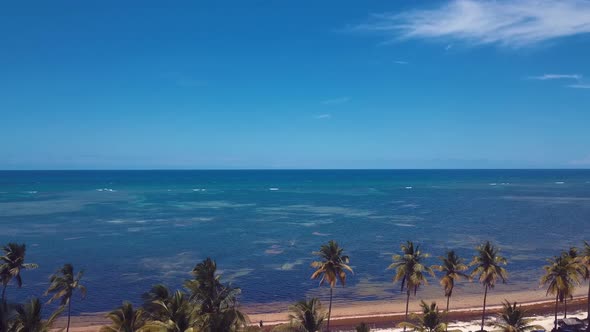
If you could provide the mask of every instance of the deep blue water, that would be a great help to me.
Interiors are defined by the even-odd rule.
[[[15,241],[28,244],[28,261],[39,263],[39,269],[22,273],[26,285],[19,290],[12,286],[8,290],[9,298],[20,300],[32,295],[41,295],[46,288],[48,276],[62,264],[68,262],[86,270],[85,281],[89,291],[87,300],[73,307],[76,312],[107,311],[126,299],[139,303],[139,296],[153,284],[163,282],[173,287],[180,287],[194,265],[207,256],[216,259],[225,279],[243,288],[242,303],[288,302],[317,293],[317,282],[310,281],[312,252],[329,239],[336,239],[350,256],[355,271],[346,288],[337,290],[336,296],[339,301],[389,299],[401,296],[391,283],[392,272],[385,270],[402,241],[413,240],[420,243],[425,251],[432,254],[431,263],[447,249],[456,249],[462,256],[471,257],[475,246],[488,238],[498,244],[509,260],[510,282],[498,290],[535,289],[545,259],[589,238],[587,230],[590,225],[590,170],[324,170],[314,171],[0,171],[0,243]],[[466,292],[479,291],[471,286],[458,290]],[[438,292],[437,282],[425,291]]]

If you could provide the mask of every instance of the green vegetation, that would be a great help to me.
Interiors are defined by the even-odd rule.
[[[440,312],[436,303],[437,302],[432,302],[430,305],[423,301],[422,300],[420,306],[422,310],[422,315],[411,314],[411,318],[413,322],[405,321],[398,325],[405,328],[407,327],[419,332],[444,332],[447,328],[447,324],[443,322],[443,313]]]
[[[352,268],[348,265],[349,261],[349,257],[343,254],[343,248],[340,248],[336,242],[331,240],[326,245],[322,245],[319,252],[313,253],[318,256],[323,260],[314,262],[310,265],[317,270],[312,274],[311,279],[316,279],[320,278],[320,286],[326,282],[330,285],[330,299],[327,320],[327,330],[330,331],[330,320],[333,294],[333,290],[338,280],[344,286],[346,282],[346,271],[353,273]]]
[[[536,325],[531,325],[532,319],[528,318],[528,312],[515,302],[511,305],[509,301],[504,301],[502,310],[498,316],[496,321],[493,325],[498,328],[503,332],[524,332],[534,330],[542,330],[543,327]]]
[[[481,325],[481,331],[484,331],[485,314],[487,294],[489,289],[493,289],[498,280],[505,282],[507,278],[507,272],[501,265],[507,265],[507,260],[499,254],[499,249],[494,246],[488,241],[481,245],[476,248],[476,253],[470,265],[475,267],[471,274],[472,279],[473,278],[477,277],[479,281],[484,287],[485,291],[484,292],[482,316]]]
[[[289,306],[289,323],[263,329],[249,322],[248,316],[241,311],[238,302],[242,289],[223,282],[215,261],[208,258],[197,264],[192,271],[192,278],[184,283],[184,289],[171,290],[164,285],[155,285],[147,292],[142,295],[143,302],[140,307],[135,307],[128,301],[105,316],[111,321],[111,325],[100,328],[102,332],[250,332],[258,331],[293,332],[319,332],[325,327],[329,331],[333,291],[337,283],[345,285],[348,272],[352,273],[348,256],[343,254],[344,250],[335,241],[330,241],[313,254],[321,258],[310,265],[315,269],[311,277],[330,286],[330,304],[326,313],[318,297],[300,301]],[[500,255],[498,248],[488,242],[476,247],[476,254],[468,266],[452,249],[440,258],[440,265],[426,266],[429,255],[421,251],[419,246],[408,240],[401,247],[401,255],[393,255],[393,263],[387,267],[396,271],[392,281],[401,283],[401,290],[406,292],[405,321],[398,326],[422,332],[445,332],[449,324],[446,320],[450,299],[457,281],[476,279],[484,286],[482,318],[482,331],[484,326],[487,294],[500,281],[505,282],[507,278],[506,259]],[[86,289],[81,283],[83,271],[76,273],[73,264],[65,264],[50,277],[48,288],[44,295],[49,297],[47,303],[58,302],[60,306],[48,316],[42,314],[43,306],[40,298],[33,298],[21,304],[8,302],[6,298],[7,288],[12,284],[20,288],[23,284],[21,272],[38,267],[36,264],[25,263],[26,245],[10,243],[2,247],[3,254],[0,258],[0,280],[2,284],[2,301],[0,307],[0,332],[45,332],[56,329],[55,320],[67,310],[67,324],[64,330],[69,331],[72,302],[75,292],[85,299]],[[547,289],[547,295],[555,296],[555,325],[556,329],[559,303],[564,303],[564,315],[567,315],[567,298],[573,298],[575,288],[584,280],[590,279],[590,244],[585,241],[582,250],[572,248],[549,260],[539,283]],[[409,300],[412,293],[416,295],[420,286],[427,284],[427,274],[435,276],[433,270],[442,272],[440,283],[447,301],[445,311],[441,312],[435,302],[428,304],[421,300],[421,315],[409,314]],[[527,311],[516,303],[505,301],[501,312],[492,325],[504,332],[524,332],[542,328],[532,324]],[[362,323],[355,328],[357,332],[371,331],[367,324]],[[590,315],[590,301],[587,309]],[[469,267],[474,267],[468,274]]]
[[[392,282],[401,282],[401,291],[406,290],[406,298],[405,321],[408,321],[409,300],[412,292],[416,295],[418,288],[423,284],[427,284],[427,281],[425,273],[429,273],[434,277],[433,269],[422,264],[424,260],[429,257],[429,254],[423,253],[419,250],[419,246],[414,246],[413,242],[407,240],[407,243],[401,245],[402,255],[393,255],[393,263],[387,268],[396,270],[396,272]],[[404,325],[404,332],[406,328]]]
[[[469,277],[464,271],[468,270],[468,266],[464,264],[464,260],[457,255],[453,249],[447,252],[447,257],[439,257],[443,265],[436,265],[431,268],[444,273],[444,276],[441,277],[440,284],[444,290],[444,294],[447,299],[446,304],[446,312],[449,313],[449,305],[450,299],[452,295],[456,281],[459,281],[463,278],[469,279]]]
[[[555,314],[554,329],[557,330],[557,322],[558,306],[559,302],[564,302],[567,296],[571,296],[573,292],[574,287],[579,284],[579,267],[566,252],[561,255],[548,260],[548,264],[544,266],[545,274],[541,279],[541,285],[547,287],[547,295],[555,295]]]
[[[48,303],[51,303],[52,301],[59,300],[62,307],[67,306],[67,324],[66,331],[69,332],[71,313],[71,301],[74,291],[79,290],[83,299],[86,295],[86,288],[80,282],[84,272],[80,271],[77,275],[74,275],[74,268],[72,264],[66,264],[54,274],[50,278],[50,286],[44,295],[53,294],[53,296],[49,299]]]

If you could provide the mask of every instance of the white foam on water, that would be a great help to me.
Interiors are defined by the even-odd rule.
[[[566,182],[560,181],[557,181],[553,183],[557,184],[563,184]]]
[[[498,184],[496,183],[489,183],[490,186],[495,186]]]
[[[312,235],[319,236],[328,236],[332,234],[317,232],[313,232]]]
[[[109,188],[98,188],[100,189],[96,189],[96,191],[103,192],[116,192],[116,190]]]
[[[105,222],[107,223],[116,224],[121,224],[126,222],[125,220],[117,219],[113,220],[109,220]]]
[[[269,191],[277,191],[280,189],[278,188],[273,187],[269,188]]]
[[[37,191],[33,191],[35,190],[31,191],[26,191],[23,193],[31,194],[35,194],[39,192]]]
[[[70,237],[68,238],[64,238],[64,241],[68,241],[73,240],[83,239],[85,237]]]
[[[412,189],[414,188],[410,186],[406,186],[405,189]]]
[[[394,225],[401,227],[415,227],[415,225],[402,223],[395,223]]]

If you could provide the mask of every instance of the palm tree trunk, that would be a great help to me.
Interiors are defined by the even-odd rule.
[[[71,313],[71,297],[70,300],[68,302],[68,316],[66,332],[69,332],[70,323]]]
[[[405,313],[405,320],[403,321],[407,322],[408,320],[409,304],[410,294],[410,290],[408,287],[407,292],[407,297]],[[404,332],[406,331],[406,327],[405,325],[403,330]]]
[[[589,284],[588,290],[587,303],[587,318],[589,321],[588,327],[587,327],[586,331],[589,332],[590,332],[590,281]]]
[[[558,311],[559,297],[559,293],[558,291],[556,297],[555,310],[555,314],[554,327],[554,331],[557,331],[557,319]]]
[[[330,298],[328,314],[327,327],[327,331],[329,332],[330,330],[330,323],[331,311],[332,305],[333,289],[334,288],[330,287]]]
[[[567,295],[564,299],[564,318],[567,318]]]
[[[445,331],[448,332],[449,314],[449,308],[450,298],[450,294],[448,297],[447,295],[446,312],[446,321],[447,325]]]
[[[484,329],[485,311],[486,307],[487,294],[488,290],[488,285],[486,284],[484,293],[483,308],[482,313],[481,330],[482,332]]]
[[[5,294],[7,286],[7,284],[3,284],[2,297],[2,302],[4,305],[5,301]]]

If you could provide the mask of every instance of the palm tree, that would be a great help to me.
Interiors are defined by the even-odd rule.
[[[524,309],[519,305],[515,302],[511,305],[509,301],[504,301],[502,311],[498,314],[496,322],[495,321],[494,326],[500,328],[502,332],[524,332],[534,330],[542,330],[542,327],[538,325],[529,325],[534,320],[527,318],[529,312],[525,309]]]
[[[15,309],[15,315],[10,330],[13,332],[49,332],[51,329],[54,322],[63,310],[63,306],[56,311],[46,320],[42,320],[42,304],[38,298],[34,298],[22,305],[17,305]]]
[[[584,268],[584,273],[583,278],[586,280],[590,280],[590,245],[588,242],[584,241],[584,247],[582,251],[582,253],[580,257],[581,264],[583,264]],[[590,319],[590,282],[589,284],[588,290],[587,307],[587,319]],[[590,332],[590,323],[586,331]]]
[[[320,278],[320,286],[327,282],[330,287],[330,299],[327,318],[327,330],[330,331],[330,322],[333,294],[333,289],[339,280],[344,287],[345,285],[347,276],[346,271],[353,273],[352,269],[349,265],[349,256],[343,254],[343,248],[339,247],[338,243],[332,240],[330,240],[327,244],[322,245],[319,251],[314,253],[321,258],[321,260],[312,262],[311,266],[317,270],[312,274],[311,279],[316,279]]]
[[[302,300],[289,307],[290,312],[289,317],[291,329],[295,331],[316,332],[321,330],[326,315],[318,298],[313,298],[307,301]]]
[[[197,307],[188,301],[188,299],[182,291],[176,291],[170,298],[155,300],[153,304],[160,307],[158,319],[150,321],[144,326],[147,328],[153,328],[157,330],[164,330],[170,332],[180,332],[193,331],[198,324]]]
[[[507,278],[507,272],[501,265],[507,265],[507,260],[499,254],[499,249],[494,246],[488,241],[476,248],[477,254],[473,259],[469,266],[475,266],[475,269],[471,272],[471,277],[477,277],[479,281],[485,288],[484,294],[481,327],[481,331],[484,331],[484,325],[486,305],[487,295],[488,289],[494,289],[496,282],[500,279],[504,284]]]
[[[578,249],[574,247],[569,247],[571,248],[567,251],[562,252],[562,256],[565,258],[575,271],[572,273],[577,273],[580,277],[585,279],[588,272],[587,267],[583,264],[582,259],[578,254]],[[574,287],[570,288],[572,289],[567,289],[563,299],[564,307],[564,318],[567,318],[567,302],[568,298],[573,300]]]
[[[418,315],[414,314],[411,315],[412,319],[417,322],[413,323],[406,321],[399,324],[399,326],[412,328],[414,331],[425,332],[444,332],[447,328],[447,324],[443,322],[443,314],[439,310],[435,302],[433,302],[429,305],[422,300],[420,306],[422,309],[422,315]]]
[[[436,265],[432,267],[434,269],[444,273],[444,275],[441,279],[440,284],[444,289],[445,297],[447,298],[446,307],[446,311],[449,312],[449,304],[455,285],[455,281],[459,281],[462,277],[467,279],[470,277],[464,272],[468,269],[467,265],[463,263],[464,260],[460,257],[452,250],[447,252],[447,257],[439,257],[443,265]]]
[[[431,267],[427,267],[423,263],[424,260],[429,257],[429,254],[421,252],[419,246],[414,246],[413,242],[407,240],[407,243],[401,245],[402,255],[393,255],[393,262],[387,269],[395,269],[396,272],[392,282],[401,282],[401,291],[406,290],[407,296],[406,300],[405,321],[408,321],[409,298],[412,292],[416,295],[418,288],[423,284],[428,284],[425,273],[428,273],[434,277],[434,273]],[[404,332],[406,328],[404,325]]]
[[[0,279],[1,279],[3,288],[2,293],[2,303],[5,303],[6,299],[5,297],[6,287],[13,278],[16,280],[18,289],[22,286],[22,278],[20,274],[22,270],[30,269],[34,269],[38,267],[38,265],[31,263],[25,264],[25,258],[26,248],[25,244],[9,243],[2,248],[4,255],[0,257],[0,262],[3,262],[0,266]]]
[[[55,274],[50,277],[50,285],[45,294],[46,295],[52,293],[53,295],[48,302],[49,303],[59,299],[61,306],[68,306],[67,316],[68,316],[66,332],[69,332],[71,312],[71,301],[74,291],[79,290],[82,298],[85,298],[86,294],[86,288],[80,282],[84,272],[80,270],[77,275],[74,275],[74,267],[70,264],[65,264],[62,268],[58,270]]]
[[[560,255],[548,260],[548,265],[544,266],[545,274],[540,280],[541,286],[547,286],[547,295],[555,295],[555,311],[554,330],[557,330],[557,323],[558,303],[563,301],[567,295],[572,293],[575,285],[580,283],[578,269],[574,264],[571,264],[571,259],[564,255]]]
[[[248,318],[244,313],[239,310],[238,296],[242,293],[240,289],[229,284],[223,284],[221,281],[221,276],[216,273],[216,262],[208,258],[196,265],[192,272],[195,278],[186,282],[185,285],[190,292],[190,296],[189,300],[197,306],[201,330],[212,332],[221,331],[234,331],[247,324]]]
[[[136,311],[133,307],[131,303],[124,301],[122,306],[111,312],[107,314],[107,318],[109,318],[112,322],[110,326],[105,326],[100,329],[101,332],[135,332],[141,330],[145,323],[145,315],[144,311],[139,307]]]
[[[163,312],[162,307],[159,303],[164,302],[169,300],[171,296],[171,292],[165,285],[159,284],[153,286],[150,291],[145,293],[142,295],[143,303],[142,307],[151,320],[162,320],[165,313]]]

